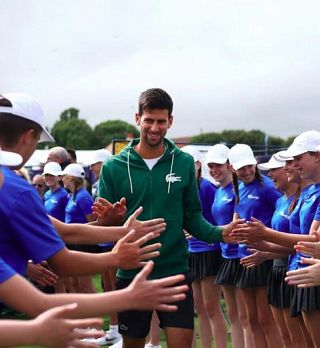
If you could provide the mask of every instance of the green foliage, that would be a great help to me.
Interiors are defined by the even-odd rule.
[[[78,150],[89,149],[93,149],[93,131],[89,124],[84,120],[78,118],[79,110],[75,108],[69,108],[61,113],[60,118],[54,125],[52,129],[52,134],[57,144],[66,148],[74,148]]]
[[[127,139],[127,132],[132,133],[134,137],[139,137],[139,132],[136,127],[124,121],[120,120],[108,120],[97,125],[94,130],[95,143],[98,144],[98,148],[104,147],[111,143],[112,139]]]

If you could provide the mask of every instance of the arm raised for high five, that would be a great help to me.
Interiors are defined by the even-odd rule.
[[[124,226],[114,226],[110,227],[102,226],[97,226],[90,224],[78,224],[76,223],[66,224],[50,216],[49,217],[55,228],[66,244],[94,244],[108,242],[113,242],[117,241],[126,235],[134,228],[136,232],[135,237],[139,238],[149,233],[154,233],[155,237],[165,230],[166,225],[164,219],[160,218],[144,221],[137,220],[137,217],[142,213],[142,208],[140,207],[130,216]]]
[[[102,316],[108,313],[118,312],[131,309],[138,310],[150,310],[173,311],[177,309],[176,303],[185,298],[185,293],[188,289],[188,285],[178,285],[185,279],[184,275],[177,275],[154,280],[147,279],[153,268],[153,262],[149,261],[144,267],[136,276],[127,288],[119,290],[96,294],[46,294],[40,291],[19,275],[15,275],[0,285],[0,297],[10,306],[31,316],[35,316],[49,308],[59,305],[75,302],[77,303],[77,310],[69,314],[71,318],[81,318],[93,316]],[[28,301],[24,300],[28,297]]]
[[[81,342],[81,339],[91,337],[97,337],[101,336],[101,332],[92,332],[77,330],[78,328],[97,327],[102,327],[103,320],[98,318],[88,319],[69,319],[77,309],[77,304],[74,303],[50,309],[43,313],[33,320],[1,320],[0,327],[1,346],[9,347],[10,346],[33,345],[38,345],[55,348],[99,347],[94,344]],[[20,334],[14,334],[15,331]]]
[[[258,242],[263,240],[291,248],[293,248],[296,243],[303,240],[312,242],[316,241],[316,237],[312,235],[293,234],[282,232],[276,231],[266,226],[260,221],[252,217],[251,220],[240,226],[233,229],[231,236],[239,242],[243,242],[249,244],[254,242]]]
[[[96,254],[82,252],[72,251],[69,250],[65,247],[49,258],[47,261],[50,266],[57,275],[62,276],[74,276],[89,275],[97,273],[101,273],[111,268],[135,269],[143,266],[147,260],[157,257],[159,253],[158,249],[162,246],[158,243],[144,245],[155,237],[154,233],[150,233],[138,239],[136,237],[136,232],[133,230],[124,237],[118,241],[118,242],[111,252]]]

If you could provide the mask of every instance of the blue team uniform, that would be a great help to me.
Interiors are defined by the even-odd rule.
[[[263,222],[266,226],[270,227],[273,214],[275,210],[277,200],[280,196],[280,194],[274,187],[273,183],[270,179],[263,175],[262,176],[262,182],[256,179],[252,182],[248,184],[241,182],[239,185],[239,194],[240,200],[238,205],[236,205],[235,210],[238,214],[240,218],[245,218],[248,222],[253,217],[258,219]],[[242,244],[239,245],[239,250],[241,253],[241,257],[249,255],[246,246]]]
[[[44,203],[45,209],[48,214],[49,215],[63,222],[65,221],[65,210],[68,200],[68,193],[64,188],[60,187],[58,189],[54,191],[50,190],[47,191],[44,196]]]
[[[217,225],[219,226],[229,224],[233,219],[234,210],[235,202],[235,195],[232,182],[227,185],[227,186],[223,187],[219,187],[216,192],[214,201],[211,208],[211,213]],[[230,259],[234,259],[239,258],[238,251],[238,244],[231,244],[220,242],[221,250],[223,258]]]
[[[300,226],[301,234],[309,234],[311,225],[314,220],[320,221],[320,211],[319,207],[320,201],[320,183],[311,186],[304,198],[304,202],[301,207],[299,216],[300,220]],[[300,253],[297,253],[298,268],[306,267],[308,265],[301,264],[300,261],[302,256],[307,256]]]
[[[200,184],[199,193],[203,215],[207,221],[214,225],[216,224],[212,216],[211,211],[211,207],[213,202],[215,198],[215,193],[217,189],[208,179],[200,178]],[[200,252],[211,251],[220,249],[219,243],[214,243],[214,245],[211,245],[205,242],[201,241],[194,237],[191,237],[188,241],[188,250],[191,252]]]
[[[16,274],[16,272],[8,265],[4,262],[2,258],[0,258],[0,284],[6,281],[12,277],[12,276]]]
[[[92,214],[91,208],[93,204],[93,200],[91,196],[87,190],[81,187],[77,192],[70,194],[68,200],[65,211],[65,223],[87,223],[86,215]]]
[[[2,170],[5,180],[1,190],[0,209],[0,257],[18,273],[24,275],[26,271],[27,264],[30,259],[35,263],[38,263],[49,258],[65,247],[63,242],[51,223],[43,206],[42,200],[39,195],[33,187],[23,179],[4,166]]]

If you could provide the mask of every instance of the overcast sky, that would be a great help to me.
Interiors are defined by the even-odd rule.
[[[80,117],[85,119],[93,126],[105,120],[118,118],[133,123],[140,92],[150,87],[161,87],[171,95],[174,101],[174,124],[168,135],[172,136],[195,135],[201,132],[218,132],[224,129],[260,129],[271,135],[286,137],[308,129],[320,129],[320,1],[251,0],[245,1],[219,0],[103,0],[0,0],[0,84],[2,92],[24,92],[34,95],[41,103],[46,115],[47,124],[50,128],[65,108],[74,107],[80,109]]]

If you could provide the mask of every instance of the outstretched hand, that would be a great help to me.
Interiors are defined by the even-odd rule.
[[[185,279],[184,275],[178,275],[166,277],[161,279],[149,280],[147,279],[153,269],[154,265],[153,261],[149,261],[133,280],[129,287],[132,298],[132,303],[136,309],[151,309],[165,311],[173,311],[177,310],[177,306],[174,303],[185,299],[188,286],[179,284]]]
[[[245,220],[243,219],[237,219],[231,222],[227,225],[222,226],[223,230],[223,234],[222,234],[224,242],[227,243],[237,243],[237,241],[232,235],[232,230],[233,232],[235,228],[236,229],[244,225]]]
[[[296,285],[301,288],[315,287],[320,285],[320,260],[312,258],[301,258],[301,263],[305,264],[310,266],[296,270],[287,272],[287,277],[286,275],[285,281],[290,285]]]
[[[253,217],[251,217],[251,221],[247,221],[246,223],[241,226],[234,228],[232,232],[231,233],[231,237],[237,240],[238,242],[247,243],[259,242],[259,241],[263,240],[263,232],[265,228],[265,225],[259,220]]]
[[[251,254],[245,257],[240,259],[240,264],[245,267],[247,268],[251,268],[255,267],[259,265],[263,262],[267,260],[268,253],[254,249],[248,249],[248,250]]]
[[[158,250],[161,246],[160,242],[144,246],[147,242],[156,237],[153,233],[150,233],[138,239],[137,240],[136,233],[133,229],[125,236],[119,240],[113,249],[112,252],[115,257],[117,267],[125,269],[133,269],[143,267],[146,263],[146,261],[159,256],[161,254]]]
[[[298,242],[296,246],[294,247],[296,250],[296,251],[315,258],[320,259],[320,233],[314,230],[312,234],[317,238],[318,242],[312,242],[302,241]]]
[[[77,303],[70,304],[52,308],[46,311],[33,320],[32,321],[37,330],[38,335],[37,336],[36,341],[45,346],[58,348],[71,347],[98,347],[97,345],[85,342],[81,342],[81,339],[90,337],[95,338],[101,337],[103,335],[103,331],[97,331],[79,330],[80,328],[84,329],[89,327],[102,328],[103,320],[99,318],[83,319],[67,319],[77,310]]]
[[[40,264],[35,264],[31,262],[29,262],[27,268],[27,274],[28,278],[29,278],[37,283],[41,286],[43,287],[47,286],[51,286],[55,285],[58,279],[58,276],[54,273],[42,265]]]
[[[109,202],[109,201],[105,199],[100,197],[93,203],[92,210],[93,214],[97,219],[98,224],[104,226],[112,226],[119,225],[123,224],[125,217],[127,213],[126,200],[124,197],[120,199],[120,201],[113,204]]]
[[[138,240],[140,238],[151,232],[154,234],[154,238],[159,237],[160,233],[164,231],[166,227],[166,223],[165,223],[163,218],[159,218],[145,221],[141,221],[137,220],[137,217],[142,213],[143,209],[142,207],[139,207],[128,219],[124,225],[126,227],[130,230],[134,229],[136,233],[135,235]]]

